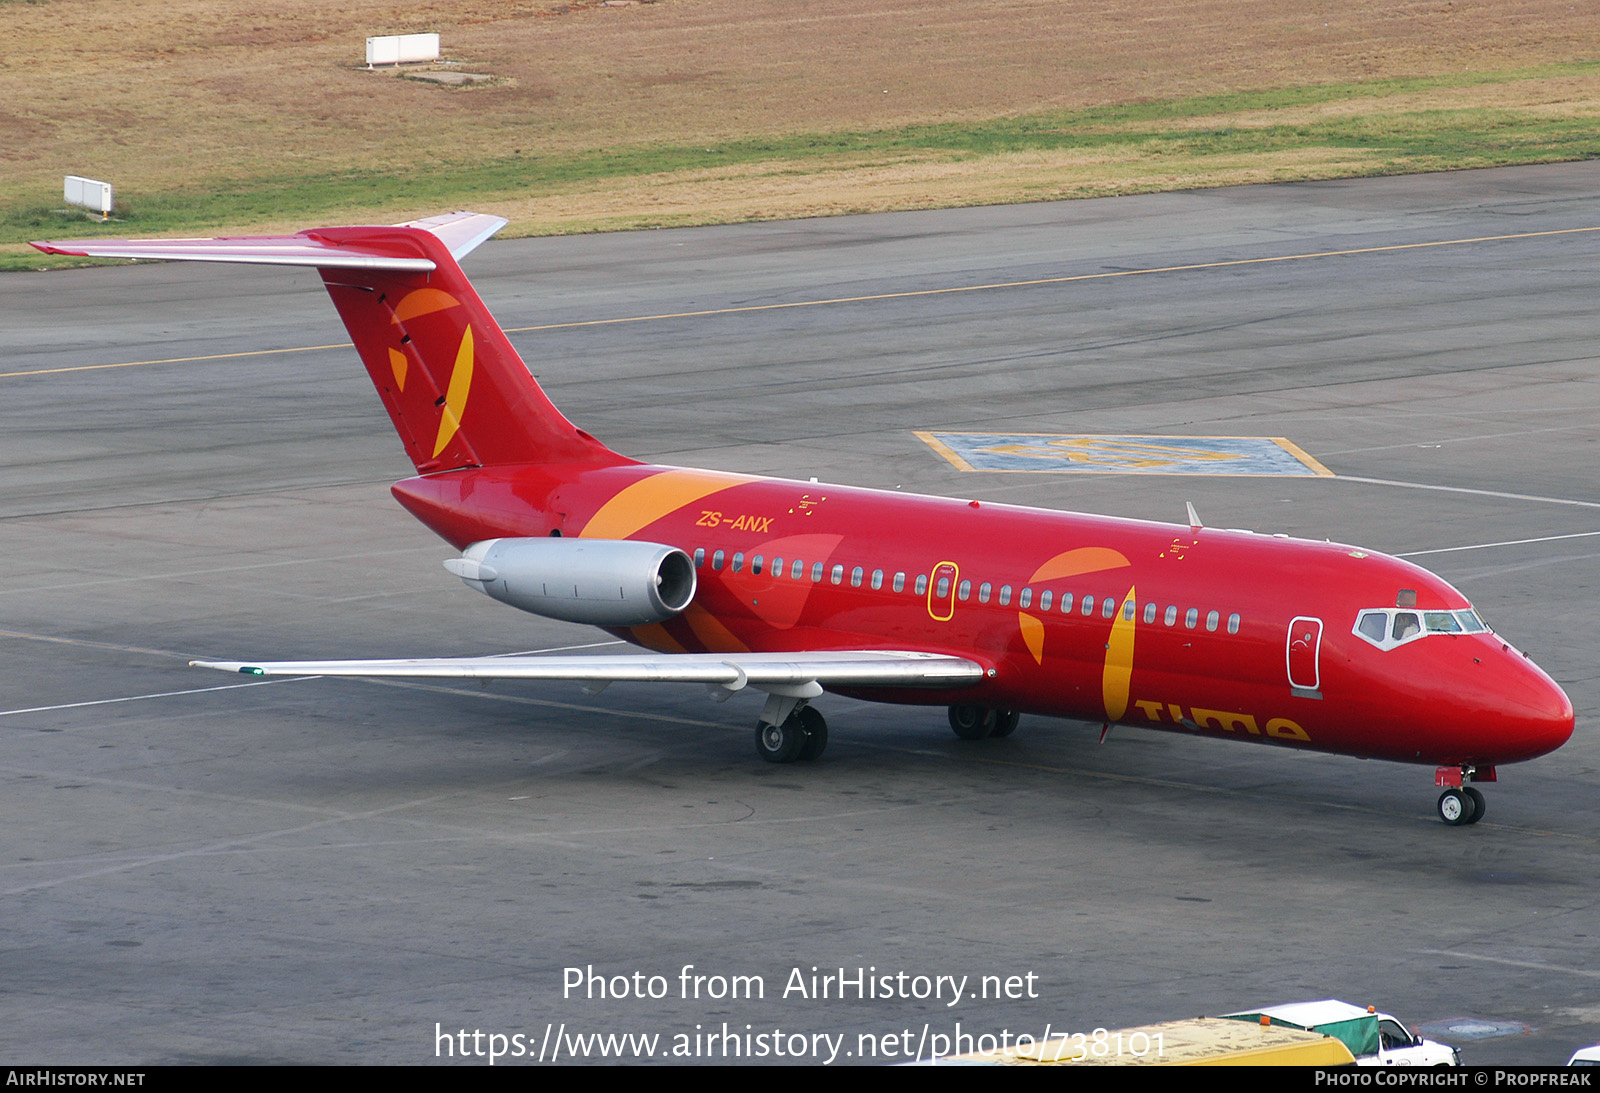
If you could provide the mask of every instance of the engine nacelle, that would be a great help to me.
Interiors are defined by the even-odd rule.
[[[656,543],[613,540],[554,538],[500,538],[471,544],[460,558],[447,560],[444,566],[470,586],[500,601],[541,616],[599,626],[624,627],[662,622],[673,617],[690,605],[697,587],[695,568],[689,556],[678,548]]]

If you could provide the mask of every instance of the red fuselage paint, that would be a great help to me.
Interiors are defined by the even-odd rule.
[[[1384,651],[1352,632],[1359,610],[1394,605],[1400,589],[1414,590],[1417,610],[1463,610],[1469,602],[1443,579],[1405,561],[1336,544],[1137,521],[818,484],[728,476],[726,485],[686,504],[673,503],[625,536],[679,547],[699,558],[699,590],[690,611],[666,624],[618,632],[620,637],[664,651],[716,652],[915,648],[973,658],[993,672],[959,700],[1039,714],[1230,737],[1358,756],[1426,764],[1487,766],[1532,758],[1559,748],[1573,733],[1574,711],[1562,689],[1532,662],[1493,634],[1436,634]],[[546,464],[460,470],[401,481],[392,492],[412,514],[458,548],[489,537],[578,534],[621,492],[663,475],[711,475],[647,465],[579,467]],[[1320,619],[1315,693],[1291,683],[1291,623]],[[1127,563],[1036,580],[1048,559],[1096,548]],[[1124,693],[1108,697],[1114,627],[1130,647]],[[952,692],[883,690],[858,695],[880,701],[945,704]],[[945,596],[916,591],[916,577],[954,576]]]

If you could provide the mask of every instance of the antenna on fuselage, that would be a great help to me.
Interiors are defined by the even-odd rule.
[[[1202,528],[1202,524],[1193,503],[1186,501],[1186,507],[1190,528],[1192,533],[1198,533]]]

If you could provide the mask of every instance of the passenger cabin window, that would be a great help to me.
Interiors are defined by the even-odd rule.
[[[920,596],[925,594],[927,590],[928,580],[927,575],[920,574],[915,578],[914,594]],[[941,590],[940,597],[944,594]]]
[[[971,592],[971,584],[970,580],[962,580],[958,588],[958,599],[964,602],[969,599]]]
[[[1143,617],[1143,621],[1147,624],[1153,624],[1157,616],[1158,606],[1153,602],[1147,602]]]
[[[752,575],[760,575],[762,571],[763,559],[762,555],[753,555],[751,562],[751,571]]]
[[[1134,600],[1130,598],[1124,602],[1122,612],[1123,619],[1131,622],[1134,618],[1136,607]]]
[[[851,575],[851,587],[858,588],[862,585],[864,574],[864,568],[859,566],[853,568]]]
[[[980,585],[978,593],[978,598],[980,603],[987,604],[990,599],[992,591],[992,587],[989,582],[985,582]]]
[[[998,602],[1000,606],[1005,606],[1009,605],[1012,595],[1012,588],[1008,585],[1003,585],[1000,590]]]
[[[737,573],[742,571],[744,556],[742,552],[737,552],[733,555],[732,562],[732,571]]]
[[[1169,627],[1176,625],[1178,609],[1176,605],[1169,605],[1166,609],[1164,617],[1164,624]]]
[[[884,575],[883,571],[874,569],[870,582],[872,590],[879,590],[882,588]]]
[[[1190,608],[1186,611],[1185,618],[1185,626],[1189,629],[1194,629],[1198,622],[1198,608]]]
[[[803,560],[797,559],[793,561],[790,573],[791,579],[798,580],[802,579],[805,568]]]
[[[811,579],[813,583],[819,583],[823,580],[824,562],[818,562],[813,564]]]
[[[1020,609],[1025,609],[1031,606],[1032,598],[1033,593],[1031,587],[1024,587],[1019,594],[1018,605]]]
[[[843,582],[844,568],[842,565],[836,565],[832,568],[830,580],[833,585],[839,585]]]
[[[1105,597],[1102,606],[1102,617],[1106,619],[1112,619],[1116,610],[1115,600],[1111,597]]]
[[[1240,628],[1241,618],[1238,613],[1231,613],[1228,619],[1227,628],[1228,633],[1232,635],[1238,634]]]
[[[1047,612],[1051,609],[1052,603],[1052,592],[1048,590],[1041,592],[1039,600],[1039,610],[1042,612]]]
[[[1220,619],[1219,611],[1213,610],[1208,613],[1206,620],[1206,628],[1208,632],[1215,632],[1218,626]]]
[[[897,593],[903,592],[905,585],[905,576],[904,572],[897,572],[894,576],[892,586],[893,591]]]
[[[719,550],[712,555],[712,569],[718,571],[722,569],[725,555],[723,551]]]
[[[694,564],[696,568],[700,568],[704,566],[705,558],[705,548],[697,548],[694,554]]]

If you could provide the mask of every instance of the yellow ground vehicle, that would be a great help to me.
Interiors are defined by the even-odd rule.
[[[1344,1042],[1332,1036],[1279,1025],[1265,1025],[1232,1019],[1204,1017],[1118,1030],[1097,1029],[1093,1033],[1057,1038],[1026,1047],[993,1052],[980,1052],[937,1060],[936,1065],[1250,1065],[1296,1065],[1329,1066],[1353,1064],[1356,1060]]]

